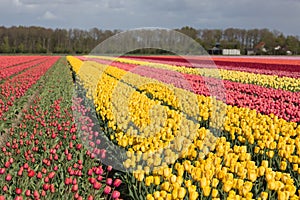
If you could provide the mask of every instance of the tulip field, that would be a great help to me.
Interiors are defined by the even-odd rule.
[[[0,56],[0,199],[98,199],[102,200],[133,199],[159,200],[236,199],[300,199],[300,57],[205,57],[189,56],[188,61],[178,56],[127,56],[115,57],[86,55],[88,56]]]

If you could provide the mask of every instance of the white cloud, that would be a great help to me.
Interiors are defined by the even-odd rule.
[[[57,19],[57,16],[50,11],[46,11],[42,17],[40,18],[43,19],[48,20],[52,20]]]

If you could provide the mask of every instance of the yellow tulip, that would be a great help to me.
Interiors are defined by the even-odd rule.
[[[164,177],[167,178],[170,176],[171,176],[171,169],[169,168],[164,168],[163,173]]]
[[[167,197],[167,192],[165,191],[160,191],[160,197],[165,198]]]
[[[146,199],[149,200],[154,200],[155,199],[152,194],[147,194]]]
[[[197,200],[199,195],[198,192],[194,191],[191,191],[189,194],[189,200]]]
[[[262,165],[265,169],[268,168],[268,161],[267,160],[263,160],[261,164],[261,167]]]
[[[153,194],[153,196],[156,200],[157,199],[160,197],[160,192],[159,191],[155,191]]]
[[[278,200],[286,200],[287,199],[286,196],[285,192],[279,191],[278,192]]]
[[[150,176],[146,177],[145,181],[145,185],[148,186],[150,186],[153,182],[154,178],[153,180],[153,176]]]
[[[255,182],[256,178],[257,180],[257,175],[256,170],[248,170],[248,179],[253,182]]]
[[[170,188],[170,183],[169,182],[165,182],[161,184],[161,188],[166,191],[169,192]]]
[[[202,189],[206,186],[208,185],[208,181],[207,181],[206,177],[202,177],[200,180],[200,185]]]
[[[285,169],[286,171],[287,163],[285,161],[281,161],[280,165],[280,169],[284,171]]]
[[[218,197],[218,190],[217,189],[213,189],[212,192],[212,197],[214,198]]]
[[[210,195],[211,191],[211,187],[209,186],[204,186],[203,190],[203,194],[206,198],[207,197]]]
[[[178,189],[176,188],[174,188],[172,192],[172,197],[173,199],[177,199],[178,197]]]
[[[175,183],[177,179],[176,174],[175,176],[174,174],[170,176],[170,181],[171,183]]]
[[[262,192],[261,195],[262,200],[267,200],[268,198],[268,193],[266,192]]]
[[[229,180],[230,181],[226,181],[223,185],[223,189],[225,192],[229,192],[231,189],[233,185],[233,182]]]
[[[219,180],[215,178],[213,178],[212,183],[212,187],[216,187],[215,188],[218,186]]]
[[[275,181],[271,181],[267,182],[267,188],[270,190],[275,190],[276,189],[276,185]]]
[[[167,194],[165,200],[172,200],[172,194]]]
[[[251,191],[252,189],[252,185],[253,187],[252,182],[246,181],[244,184],[242,191],[243,195],[245,195]]]
[[[262,166],[261,165],[258,169],[258,176],[263,176],[265,173],[265,168]]]
[[[246,194],[246,199],[251,199],[252,200],[253,198],[253,193],[249,192]]]
[[[185,197],[186,193],[186,189],[182,187],[181,186],[178,190],[178,198],[183,199]]]
[[[161,181],[159,176],[154,176],[154,184],[156,185],[160,185],[160,181]]]

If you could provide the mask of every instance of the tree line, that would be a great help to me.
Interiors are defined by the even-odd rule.
[[[6,27],[2,26],[0,29],[0,53],[45,53],[74,54],[87,54],[99,44],[106,39],[122,31],[119,30],[102,30],[97,28],[93,28],[88,30],[76,29],[54,29],[35,26],[25,27],[27,26],[18,26]],[[249,50],[255,50],[256,55],[257,54],[283,55],[290,51],[293,54],[300,54],[300,43],[299,36],[289,35],[285,35],[281,32],[276,30],[262,29],[248,29],[228,28],[223,30],[221,29],[196,29],[192,27],[186,26],[176,30],[192,38],[198,42],[207,50],[211,49],[217,45],[221,48],[226,49],[240,49],[242,54],[244,54]],[[162,53],[161,50],[149,49],[151,50],[135,51],[135,53]]]

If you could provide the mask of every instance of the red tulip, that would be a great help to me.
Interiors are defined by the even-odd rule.
[[[89,169],[87,173],[90,177],[91,176],[93,175],[93,170],[91,169]]]
[[[82,148],[82,144],[77,144],[76,147],[77,150],[80,150]]]
[[[8,181],[10,181],[12,178],[13,177],[9,174],[8,173],[5,180]]]
[[[5,168],[9,168],[11,164],[11,163],[7,161],[4,165]]]
[[[16,194],[20,195],[22,193],[22,189],[18,188],[17,187],[15,191],[16,193]]]
[[[113,190],[112,197],[114,199],[115,199],[119,197],[120,197],[120,192],[115,190],[114,192]]]
[[[122,181],[119,179],[115,179],[113,184],[115,187],[119,187],[121,185]]]
[[[93,176],[92,178],[88,178],[89,182],[92,184],[93,184],[97,181],[96,180]]]
[[[37,178],[40,179],[42,178],[42,173],[40,172],[37,173]]]
[[[26,163],[23,165],[24,169],[28,169],[29,166],[28,163]]]
[[[25,193],[25,194],[27,197],[31,196],[31,191],[30,190],[26,190]]]
[[[106,183],[108,185],[112,185],[112,178],[107,178]]]
[[[102,184],[98,182],[96,182],[93,184],[93,188],[97,190],[99,190],[102,186]]]
[[[67,185],[71,184],[72,180],[71,182],[70,178],[67,177],[65,180],[65,184]]]
[[[39,198],[40,196],[39,192],[36,190],[35,190],[33,194],[35,198]]]
[[[76,183],[74,186],[73,184],[71,191],[73,192],[77,192],[78,190],[78,185]]]
[[[110,193],[111,191],[111,187],[109,186],[105,186],[104,190],[104,194],[106,194],[106,195]]]
[[[31,169],[28,173],[28,177],[33,177],[35,174],[36,173],[32,170]]]
[[[4,193],[5,192],[8,191],[8,186],[4,185],[2,189]]]
[[[50,184],[46,183],[44,184],[43,185],[43,190],[46,191],[49,189],[49,185]]]
[[[5,168],[0,168],[0,174],[4,174],[5,172]]]
[[[55,174],[55,172],[50,172],[48,176],[50,180],[51,179],[54,178]]]

